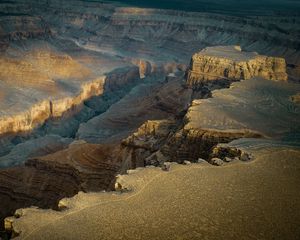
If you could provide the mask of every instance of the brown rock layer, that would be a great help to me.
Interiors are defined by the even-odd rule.
[[[115,177],[120,170],[123,161],[122,157],[127,156],[121,148],[111,145],[102,145],[86,144],[73,144],[67,149],[49,155],[28,160],[24,166],[12,168],[0,171],[0,197],[1,201],[0,216],[2,220],[5,216],[13,214],[16,209],[26,206],[36,206],[46,208],[55,208],[61,198],[72,196],[80,191],[89,191],[112,190],[114,186]]]

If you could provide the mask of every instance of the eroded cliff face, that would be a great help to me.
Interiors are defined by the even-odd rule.
[[[242,138],[256,139],[268,137],[273,138],[286,138],[289,134],[290,129],[288,125],[297,113],[295,106],[285,107],[287,103],[293,104],[290,97],[294,96],[300,86],[283,81],[273,81],[252,78],[241,82],[235,82],[233,88],[213,91],[215,85],[220,86],[218,80],[194,90],[186,87],[186,80],[177,65],[177,70],[158,82],[152,82],[150,78],[144,78],[144,83],[133,88],[128,95],[114,104],[104,113],[97,116],[80,126],[77,137],[92,142],[97,142],[102,144],[88,144],[81,141],[72,145],[68,148],[46,156],[36,157],[27,160],[24,167],[9,169],[0,172],[0,192],[7,203],[2,211],[3,216],[13,213],[16,208],[33,205],[56,208],[63,207],[63,201],[58,205],[59,199],[66,196],[72,196],[79,191],[94,191],[114,189],[124,191],[122,183],[114,184],[116,175],[131,169],[150,165],[161,166],[164,170],[168,170],[168,162],[175,162],[187,164],[191,162],[207,162],[217,166],[228,164],[233,161],[248,161],[254,159],[251,154],[238,147],[230,146],[225,144],[237,139]],[[107,88],[114,90],[119,78],[121,83],[130,77],[123,77],[119,71],[114,71],[110,77],[112,85],[108,84]],[[141,71],[137,66],[134,70],[128,72],[128,76],[140,76]],[[266,105],[272,117],[267,121],[264,113]],[[273,119],[280,119],[281,126],[274,122]],[[270,132],[266,131],[266,125],[272,126]],[[229,77],[230,82],[236,80],[234,75]],[[268,89],[272,89],[272,94],[268,93]],[[18,192],[11,191],[18,188]],[[59,190],[59,195],[55,194]]]
[[[288,122],[294,122],[293,114],[297,112],[296,105],[288,101],[296,99],[293,94],[299,90],[298,84],[290,85],[285,81],[279,82],[267,80],[287,80],[286,65],[284,59],[261,56],[255,53],[242,52],[239,47],[212,47],[204,50],[200,53],[193,56],[192,64],[185,83],[194,89],[193,95],[194,99],[188,108],[183,120],[175,122],[169,121],[155,121],[147,122],[143,125],[130,137],[123,141],[123,144],[129,148],[133,149],[135,162],[138,162],[138,166],[145,165],[153,165],[160,166],[167,161],[174,161],[182,164],[187,161],[196,162],[201,158],[213,164],[218,165],[238,159],[243,160],[251,160],[251,155],[237,149],[218,148],[219,143],[228,143],[236,139],[245,138],[285,138],[289,131]],[[282,124],[266,119],[263,113],[267,111],[276,119],[282,119]],[[228,81],[227,88],[234,81],[233,89],[213,90],[221,87],[224,79]],[[242,79],[247,79],[242,83],[235,82]],[[287,110],[285,104],[292,105]],[[291,98],[285,97],[287,93]],[[268,89],[273,89],[269,93]]]
[[[132,148],[120,143],[124,136],[128,136],[146,120],[152,117],[165,119],[169,117],[173,119],[182,117],[182,112],[189,105],[192,91],[183,87],[183,78],[184,72],[176,72],[173,76],[166,79],[162,76],[157,80],[147,77],[143,79],[143,83],[133,88],[130,93],[115,103],[105,112],[96,116],[86,123],[88,130],[80,127],[79,138],[86,135],[88,140],[97,141],[104,144],[88,144],[84,143],[67,146],[70,142],[66,141],[66,145],[60,144],[63,150],[57,148],[55,153],[55,142],[67,140],[56,135],[53,142],[45,138],[45,144],[49,143],[49,148],[45,148],[38,144],[42,139],[38,138],[15,146],[9,154],[1,158],[7,165],[18,164],[25,161],[25,166],[7,169],[0,172],[0,189],[1,195],[7,204],[1,213],[2,217],[8,214],[12,214],[14,210],[22,205],[28,206],[35,205],[42,207],[55,207],[58,200],[64,196],[71,196],[80,191],[92,191],[109,190],[108,184],[115,181],[115,175],[126,172],[126,170],[146,165],[137,156],[138,152]],[[113,71],[111,75],[111,84],[107,85],[112,94],[118,94],[115,84],[120,83],[120,87],[124,86],[121,80],[128,79],[123,77],[124,71]],[[128,71],[128,76],[139,76],[139,68],[135,67],[133,71]],[[95,99],[95,103],[99,109],[103,108],[102,103],[103,99]],[[149,123],[152,129],[162,128]],[[25,153],[16,160],[15,156],[19,153]],[[69,178],[65,183],[59,183],[63,178]],[[167,65],[155,69],[169,69]],[[93,127],[94,122],[99,126],[99,130]],[[6,174],[10,174],[10,178],[5,180]],[[151,133],[157,130],[150,130],[145,133]],[[33,181],[27,176],[34,176]],[[12,189],[18,189],[17,194]],[[67,126],[73,122],[66,122]],[[55,195],[56,190],[61,193]],[[168,128],[164,131],[168,134]],[[10,185],[4,181],[11,182]],[[169,120],[175,123],[176,120]],[[51,179],[56,178],[57,182]]]
[[[220,80],[239,81],[237,80],[248,79],[255,77],[260,77],[271,80],[287,80],[288,76],[286,72],[286,63],[284,58],[262,56],[252,52],[243,53],[239,46],[230,46],[226,47],[215,47],[207,48],[193,55],[187,75],[187,83],[191,88],[206,82]]]
[[[34,205],[43,208],[57,208],[58,201],[62,198],[67,196],[71,197],[80,191],[91,191],[114,190],[114,185],[115,177],[119,171],[122,164],[127,156],[126,150],[114,145],[102,145],[88,144],[80,142],[71,144],[68,148],[46,156],[29,159],[24,166],[15,167],[0,171],[0,190],[1,206],[0,211],[1,221],[7,214],[13,214],[16,209],[21,207]]]
[[[219,78],[226,79],[230,82],[257,76],[269,79],[286,79],[284,59],[242,53],[237,49],[222,48],[222,56],[217,48],[213,51],[217,56],[208,55],[192,64],[188,84],[197,88],[186,88],[185,80],[182,76],[192,54],[207,46],[225,44],[239,44],[247,50],[284,57],[296,66],[300,63],[298,31],[299,17],[293,16],[238,17],[225,15],[123,7],[95,1],[53,1],[37,2],[18,0],[0,2],[0,46],[1,50],[0,67],[0,134],[36,129],[28,136],[11,136],[0,139],[0,153],[5,167],[26,162],[24,166],[0,170],[0,194],[4,202],[1,217],[12,213],[16,208],[33,205],[44,207],[55,207],[60,198],[73,195],[80,191],[94,191],[110,189],[115,175],[128,169],[150,165],[162,166],[166,161],[187,162],[197,162],[200,157],[215,165],[229,156],[240,160],[242,151],[216,147],[218,143],[226,143],[241,137],[264,137],[258,129],[248,128],[225,132],[213,126],[206,128],[198,117],[203,110],[197,110],[198,100],[190,106],[192,99],[212,97],[213,89],[225,86]],[[36,147],[43,136],[54,133],[59,135],[50,141],[46,136],[43,146]],[[93,144],[68,145],[76,139],[82,139]],[[198,80],[211,82],[210,86],[198,86]],[[219,156],[220,161],[210,161]],[[44,123],[41,129],[36,127]],[[296,79],[298,72],[294,70]]]
[[[8,116],[4,115],[0,118],[0,134],[16,133],[19,132],[32,130],[43,123],[48,119],[53,117],[55,118],[60,117],[68,111],[76,111],[84,101],[94,96],[101,95],[105,91],[111,91],[127,84],[131,84],[139,79],[139,67],[134,67],[120,69],[109,74],[92,80],[81,85],[78,95],[62,98],[47,100],[42,101],[17,114]]]
[[[260,133],[253,131],[241,131],[223,132],[215,130],[201,129],[182,129],[182,123],[168,120],[155,121],[148,121],[141,126],[133,135],[122,141],[122,145],[128,150],[131,162],[127,163],[127,169],[143,167],[150,165],[157,166],[163,166],[167,162],[176,162],[182,164],[187,162],[191,162],[195,163],[199,161],[205,161],[215,165],[220,165],[226,162],[230,162],[236,160],[242,160],[246,161],[251,159],[249,154],[236,148],[225,147],[221,148],[217,144],[224,143],[228,143],[236,139],[243,138],[260,138],[264,137]],[[220,162],[218,164],[214,162],[213,158],[220,158]]]
[[[5,99],[6,93],[19,95],[17,87],[26,85],[27,90],[21,94],[32,96],[34,98],[19,100],[28,104],[24,107],[22,103],[20,109],[21,116],[16,116],[16,125],[9,119],[12,115],[8,109],[6,114],[10,116],[5,121],[6,129],[0,132],[30,130],[35,124],[25,122],[43,122],[48,116],[51,103],[54,108],[53,114],[60,116],[62,112],[77,105],[77,101],[85,101],[85,97],[78,97],[83,89],[77,86],[84,86],[77,82],[85,79],[94,80],[113,70],[113,67],[107,68],[107,62],[113,62],[120,67],[129,62],[139,67],[139,74],[142,79],[151,73],[161,71],[160,66],[167,66],[166,63],[171,62],[178,64],[184,63],[189,59],[191,54],[208,45],[231,44],[240,44],[247,50],[255,50],[261,53],[285,57],[290,63],[299,64],[299,45],[297,29],[300,19],[296,16],[279,16],[251,17],[245,18],[216,14],[197,13],[166,10],[134,8],[111,4],[95,2],[78,2],[75,7],[70,1],[43,1],[38,4],[27,1],[18,0],[13,3],[9,1],[1,3],[0,32],[0,41],[3,46],[3,60],[1,57],[1,88],[5,89],[5,93],[0,93],[0,99]],[[250,67],[245,63],[240,63],[235,67],[229,67],[231,71],[223,73],[216,69],[214,74],[224,77],[232,77],[236,79],[257,75],[272,79],[287,78],[278,70],[271,71],[270,68],[279,69],[284,67],[283,61],[276,58],[262,58],[250,63]],[[63,97],[52,98],[53,93],[62,89],[67,90],[62,92]],[[42,102],[47,98],[55,99],[56,103]],[[41,113],[35,108],[44,108],[47,113]],[[195,74],[191,72],[190,77],[192,83]],[[225,67],[233,63],[224,61]],[[39,95],[31,89],[39,89]],[[36,120],[30,115],[39,115]],[[19,66],[18,71],[14,71],[15,66]],[[33,113],[29,113],[29,108],[33,108]],[[203,79],[212,79],[206,75]],[[40,45],[38,50],[32,48]],[[25,58],[21,52],[26,52]],[[40,99],[36,103],[33,99]],[[49,49],[49,52],[40,50]],[[260,72],[260,68],[266,69]],[[75,88],[77,93],[73,94]]]

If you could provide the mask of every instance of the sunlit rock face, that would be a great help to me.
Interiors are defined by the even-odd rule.
[[[31,130],[51,117],[60,117],[67,111],[75,108],[91,97],[102,94],[104,90],[109,90],[136,80],[139,78],[139,68],[131,64],[112,59],[106,59],[102,56],[94,56],[80,55],[72,58],[70,55],[58,53],[58,49],[47,51],[32,47],[29,53],[22,51],[18,53],[20,57],[13,57],[9,56],[1,58],[1,67],[0,80],[2,96],[0,116],[0,134]],[[110,74],[105,74],[105,71],[112,71],[118,69],[119,74],[115,71]],[[100,70],[94,67],[102,63],[102,67]],[[50,47],[49,44],[42,43],[42,47]],[[9,50],[7,55],[11,54]]]
[[[228,47],[210,47],[205,49],[200,52],[193,55],[187,75],[187,84],[192,87],[205,82],[225,79],[230,81],[234,81],[256,77],[260,77],[271,80],[287,80],[288,76],[286,72],[286,63],[284,58],[262,56],[254,52],[243,52],[239,46],[230,46]]]
[[[127,66],[138,66],[140,78],[159,70],[168,63],[181,63],[186,64],[192,54],[209,45],[225,45],[240,44],[243,49],[273,56],[285,57],[288,63],[299,64],[299,41],[297,30],[299,19],[298,15],[260,16],[251,17],[235,16],[209,13],[184,12],[177,10],[148,9],[127,7],[119,3],[110,3],[77,1],[75,5],[68,1],[42,1],[38,3],[29,1],[18,0],[13,2],[5,1],[0,6],[2,14],[0,18],[1,66],[0,83],[2,91],[0,89],[1,109],[0,119],[1,123],[0,134],[9,132],[28,131],[45,122],[48,118],[61,116],[63,112],[73,109],[86,99],[96,95],[102,94],[106,74],[115,69]],[[269,58],[261,61],[263,65],[278,66],[283,66],[282,60]],[[267,70],[259,74],[271,78],[277,78],[279,73],[272,73]],[[236,79],[240,76],[239,70],[235,70]]]

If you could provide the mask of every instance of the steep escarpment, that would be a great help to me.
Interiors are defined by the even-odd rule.
[[[195,89],[186,88],[186,81],[183,77],[184,73],[178,69],[157,82],[148,77],[144,78],[144,83],[133,88],[129,94],[114,104],[105,112],[85,123],[79,127],[77,138],[102,144],[89,144],[82,142],[72,144],[66,149],[44,156],[32,158],[26,161],[25,166],[0,171],[0,185],[1,193],[7,204],[2,211],[4,216],[13,212],[16,208],[33,205],[56,208],[60,198],[67,196],[72,196],[79,191],[94,191],[114,189],[115,176],[119,173],[123,173],[130,169],[149,165],[162,166],[165,171],[169,169],[167,162],[171,161],[181,163],[205,161],[217,166],[240,160],[245,161],[253,159],[251,154],[238,148],[219,144],[227,143],[240,138],[275,138],[281,141],[286,141],[290,144],[295,141],[290,134],[289,122],[298,127],[294,117],[298,112],[296,105],[289,99],[299,91],[299,86],[285,81],[271,81],[260,78],[253,78],[243,81],[234,83],[232,88],[221,90],[215,90],[214,84],[218,85],[218,80]],[[112,82],[122,78],[117,70],[111,77]],[[264,115],[267,107],[272,118]],[[138,68],[134,75],[141,76]],[[113,85],[106,86],[113,90]],[[287,108],[287,103],[292,104]],[[62,183],[63,179],[69,179]],[[279,120],[274,123],[273,119]],[[59,190],[59,195],[55,194]]]
[[[57,98],[46,100],[42,100],[32,106],[30,106],[28,110],[22,111],[16,114],[7,116],[7,114],[3,113],[0,122],[0,134],[14,133],[32,130],[47,120],[52,117],[56,118],[62,116],[66,112],[70,110],[74,111],[86,100],[94,96],[97,96],[101,94],[105,91],[110,91],[119,88],[123,85],[129,84],[139,79],[139,68],[134,66],[129,68],[123,68],[112,72],[106,76],[102,76],[90,81],[91,82],[82,83],[78,94],[74,93],[74,96]]]
[[[250,159],[242,157],[243,152],[239,149],[220,147],[218,143],[227,143],[238,138],[275,138],[279,141],[297,142],[298,123],[294,119],[298,115],[296,86],[259,79],[253,80],[252,76],[275,80],[287,78],[285,60],[271,56],[284,57],[293,69],[293,79],[298,79],[299,51],[299,17],[283,15],[255,16],[242,17],[227,15],[126,7],[121,4],[113,4],[96,1],[77,1],[57,0],[49,1],[16,0],[0,2],[0,44],[1,48],[0,67],[0,167],[21,166],[0,170],[0,193],[5,202],[0,217],[13,213],[16,208],[33,205],[41,207],[55,207],[59,199],[83,191],[111,190],[117,174],[124,173],[128,169],[150,165],[162,166],[169,161],[175,161],[180,163],[197,162],[199,158],[216,165],[227,161]],[[203,56],[195,54],[187,80],[183,78],[190,56],[207,46],[240,44],[247,51],[257,51],[270,57],[242,52],[235,48],[226,47],[203,50]],[[242,82],[232,86],[238,90],[220,96],[214,89],[223,88],[240,79],[249,79],[247,83]],[[288,125],[291,121],[296,130],[294,135]],[[68,145],[77,139],[82,144]],[[272,116],[268,120],[265,112]]]
[[[188,161],[193,162],[203,159],[213,164],[218,165],[238,159],[243,160],[250,160],[251,156],[243,151],[236,149],[217,147],[221,143],[228,143],[236,139],[245,138],[274,138],[294,142],[299,124],[295,122],[298,106],[289,99],[295,99],[294,94],[299,91],[299,86],[285,81],[270,81],[266,79],[286,79],[287,76],[284,59],[273,59],[271,63],[267,61],[268,57],[261,57],[255,53],[245,53],[233,47],[217,47],[206,49],[200,54],[201,60],[192,65],[186,80],[186,84],[194,88],[193,95],[194,100],[188,108],[183,120],[175,122],[169,121],[155,121],[147,122],[143,125],[130,137],[123,141],[123,144],[134,151],[135,162],[139,164],[160,166],[167,161],[175,161],[181,163]],[[229,89],[219,89],[224,81],[224,72],[228,72],[226,79],[229,85],[234,82]],[[295,137],[291,135],[289,125],[293,122]],[[246,63],[255,57],[258,65]],[[246,69],[242,68],[238,61],[244,61]],[[191,74],[195,74],[196,80],[191,82]],[[248,79],[241,82],[235,82],[241,78]],[[203,72],[194,71],[195,66]],[[213,58],[211,62],[205,60]],[[245,71],[244,77],[240,76]],[[213,75],[217,72],[221,75]]]
[[[80,95],[80,81],[86,80],[90,82],[100,78],[106,73],[114,69],[106,63],[111,62],[114,67],[120,67],[129,62],[139,66],[139,72],[141,78],[153,71],[153,66],[160,66],[169,62],[184,63],[189,59],[191,54],[208,45],[233,44],[240,44],[245,50],[256,50],[263,54],[276,55],[287,58],[289,63],[299,64],[299,45],[297,28],[299,21],[298,16],[280,16],[250,17],[246,18],[216,14],[185,12],[170,10],[147,9],[126,7],[118,5],[96,2],[84,2],[80,1],[75,5],[67,1],[43,1],[39,3],[18,0],[13,2],[3,2],[0,6],[2,15],[0,16],[1,36],[0,40],[5,42],[6,46],[3,56],[0,86],[5,90],[5,94],[0,92],[0,99],[8,95],[21,95],[16,89],[19,85],[26,88],[21,96],[30,96],[14,104],[14,109],[20,102],[28,104],[20,104],[18,112],[22,115],[16,125],[9,119],[5,120],[6,129],[2,132],[27,130],[48,118],[54,105],[54,112],[58,117],[63,112],[77,105],[77,101],[84,101],[86,98],[78,97],[74,101],[73,97]],[[239,78],[243,75],[255,75],[261,65],[278,68],[284,65],[280,59],[267,58],[261,59],[261,63],[243,73],[238,69],[233,70],[235,78]],[[287,78],[283,75],[267,70],[258,74],[270,78]],[[52,96],[54,92],[59,91],[63,97]],[[9,101],[4,104],[9,107],[13,103]],[[18,71],[14,71],[15,66],[21,66]],[[36,108],[43,108],[43,111],[37,111]],[[229,73],[220,74],[226,77]],[[38,46],[38,51],[32,48]],[[86,88],[96,88],[94,85]],[[11,117],[10,110],[6,112]],[[47,101],[52,98],[54,102]],[[32,107],[33,111],[29,112]]]
[[[252,52],[242,53],[240,46],[230,46],[228,47],[215,47],[207,48],[193,55],[187,75],[187,83],[189,87],[194,87],[208,81],[223,80],[235,81],[245,79],[249,79],[255,77],[260,77],[271,80],[287,80],[288,76],[286,72],[286,64],[283,58],[270,57],[258,55],[257,53]]]
[[[253,131],[237,132],[220,132],[215,130],[195,129],[182,129],[181,123],[168,120],[157,120],[155,121],[147,121],[136,132],[126,139],[122,140],[122,145],[127,149],[131,156],[131,161],[127,168],[133,168],[142,167],[150,165],[158,166],[162,166],[167,162],[175,162],[180,163],[204,161],[214,164],[212,160],[214,158],[228,158],[227,163],[234,160],[250,160],[250,157],[245,158],[250,155],[236,148],[221,148],[216,146],[221,143],[228,143],[236,139],[243,138],[262,138],[261,134]]]
[[[77,138],[84,140],[91,143],[106,143],[119,142],[133,133],[147,120],[170,119],[179,118],[188,106],[191,100],[192,90],[183,87],[184,82],[182,77],[184,72],[177,70],[171,80],[163,76],[149,77],[144,79],[142,83],[133,88],[125,97],[111,107],[104,113],[97,116],[86,122],[81,124],[77,133]]]

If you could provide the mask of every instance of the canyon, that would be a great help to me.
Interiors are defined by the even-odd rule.
[[[90,234],[79,224],[76,238],[65,226],[65,220],[69,214],[82,221],[76,214],[83,209],[88,209],[97,202],[108,202],[121,201],[129,196],[138,194],[149,183],[150,189],[160,189],[162,182],[153,179],[164,173],[179,179],[183,189],[189,189],[187,183],[205,180],[210,185],[210,175],[201,176],[195,170],[203,166],[217,178],[222,178],[222,168],[226,173],[226,179],[236,177],[234,171],[250,171],[244,176],[259,185],[253,178],[264,174],[268,185],[272,177],[266,174],[266,167],[278,172],[280,181],[286,173],[278,170],[283,163],[290,170],[291,176],[287,182],[295,182],[299,176],[293,168],[300,167],[296,161],[287,162],[291,158],[298,158],[300,129],[299,93],[300,85],[299,15],[295,14],[240,15],[209,12],[192,12],[173,9],[141,8],[128,6],[124,3],[93,1],[33,1],[17,0],[0,2],[0,197],[1,201],[0,218],[3,223],[3,236],[21,239],[38,239],[45,234],[51,239],[59,238],[59,234],[67,235],[69,239],[80,239],[81,233]],[[48,232],[45,227],[60,220],[64,230]],[[284,225],[291,227],[297,216],[289,220],[278,221],[279,229]],[[90,228],[95,220],[93,213],[86,211],[87,216],[92,218]],[[171,188],[171,180],[166,177],[166,188]],[[243,186],[232,182],[236,189],[242,191]],[[284,153],[282,158],[274,155],[272,151]],[[175,206],[183,205],[181,200],[176,198]],[[274,188],[280,199],[284,193]],[[272,157],[276,159],[274,165],[269,166]],[[144,197],[142,192],[141,202],[148,204]],[[294,211],[300,210],[299,205],[295,204]],[[177,171],[186,173],[177,175]],[[297,193],[290,201],[297,198]],[[182,231],[178,236],[185,236]],[[152,195],[160,194],[159,190]],[[32,220],[38,217],[41,221]]]

